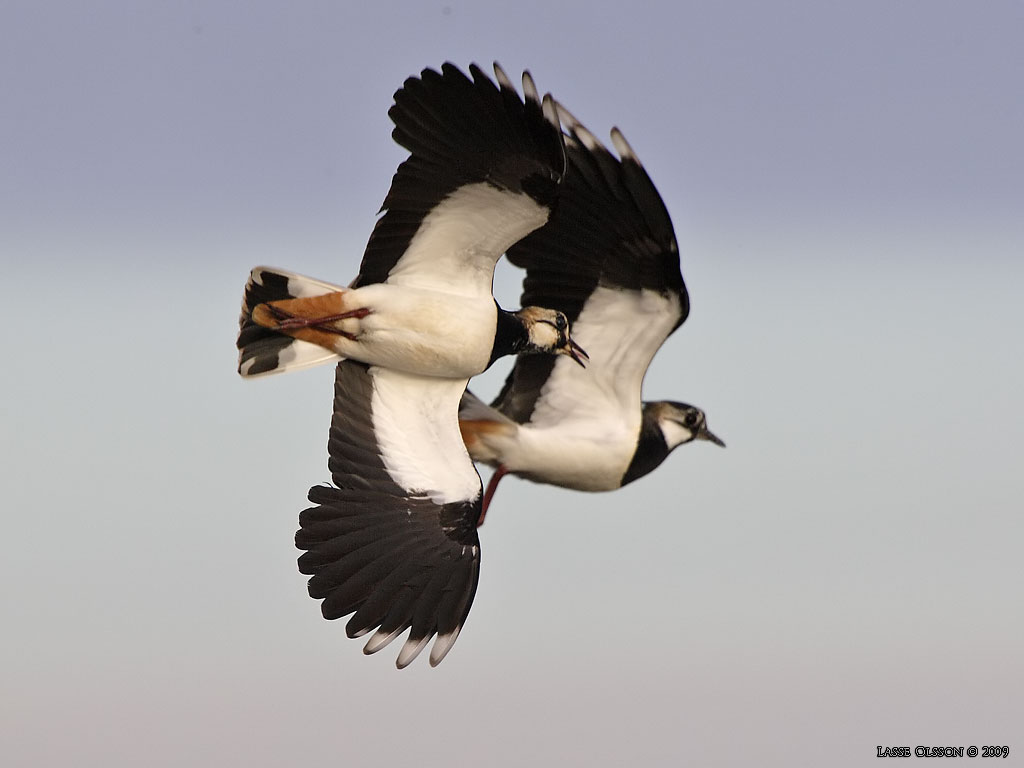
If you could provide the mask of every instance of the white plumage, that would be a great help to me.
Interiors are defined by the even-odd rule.
[[[679,253],[670,218],[658,193],[622,134],[614,128],[611,138],[621,157],[616,158],[560,104],[558,111],[568,131],[566,142],[568,166],[557,209],[547,224],[509,249],[509,260],[527,270],[522,300],[563,310],[572,323],[574,336],[589,352],[590,364],[583,374],[560,360],[519,358],[504,387],[490,409],[470,393],[464,396],[461,415],[463,436],[474,459],[497,468],[485,495],[485,510],[498,481],[505,474],[584,491],[611,491],[654,469],[677,445],[698,438],[722,444],[707,428],[703,412],[686,404],[667,401],[645,404],[641,399],[642,380],[656,352],[689,313],[688,295],[679,268]]]
[[[540,98],[529,74],[524,75],[525,102],[497,66],[498,87],[474,65],[471,80],[449,63],[439,73],[428,70],[406,81],[390,111],[396,141],[412,153],[399,167],[353,283],[346,288],[263,266],[252,271],[242,307],[239,372],[249,377],[336,361],[334,407],[328,447],[332,485],[311,487],[296,537],[300,571],[309,576],[309,595],[320,600],[325,619],[350,616],[345,629],[350,638],[368,636],[363,652],[374,654],[408,630],[396,664],[409,665],[432,640],[430,663],[435,666],[449,653],[468,615],[478,584],[480,553],[477,525],[481,511],[482,484],[460,434],[457,409],[469,378],[486,369],[497,356],[519,352],[558,352],[581,364],[584,354],[572,340],[564,313],[537,306],[510,313],[497,307],[491,292],[495,263],[510,246],[548,220],[564,170],[564,145],[551,96]]]

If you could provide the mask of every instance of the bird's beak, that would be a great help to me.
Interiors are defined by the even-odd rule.
[[[557,351],[561,354],[569,355],[576,363],[585,368],[585,360],[589,361],[589,356],[583,348],[570,338],[567,345]]]
[[[726,447],[726,444],[719,438],[702,425],[700,429],[697,433],[694,439],[705,440],[711,442],[721,447]]]

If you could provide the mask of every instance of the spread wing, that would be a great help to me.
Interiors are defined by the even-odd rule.
[[[388,114],[394,123],[393,139],[412,153],[398,168],[365,252],[356,285],[386,282],[476,296],[490,295],[495,264],[508,247],[547,221],[565,168],[564,147],[556,109],[549,94],[541,100],[529,73],[523,73],[524,102],[503,70],[495,64],[496,84],[475,65],[470,66],[471,79],[447,62],[439,73],[430,69],[406,80]]]
[[[480,557],[476,525],[480,512],[480,479],[467,454],[458,429],[457,408],[466,381],[415,376],[345,360],[337,366],[333,415],[329,443],[329,465],[334,485],[311,487],[308,499],[315,505],[301,512],[295,544],[305,552],[299,559],[299,571],[309,576],[309,595],[322,601],[323,617],[333,620],[353,613],[345,629],[350,638],[374,632],[363,650],[367,654],[378,651],[407,629],[411,630],[396,662],[400,669],[409,664],[436,634],[430,655],[431,666],[438,664],[452,647],[467,617],[477,588]]]
[[[618,159],[562,106],[557,107],[566,129],[567,168],[557,208],[546,225],[510,248],[508,260],[526,270],[522,303],[551,307],[565,312],[572,324],[573,338],[591,355],[587,370],[574,370],[570,360],[521,355],[493,405],[516,422],[551,425],[577,420],[581,425],[617,413],[631,421],[638,421],[642,380],[655,353],[670,334],[686,319],[689,309],[688,296],[680,270],[679,255],[671,220],[661,198],[638,158],[617,129],[611,131]]]

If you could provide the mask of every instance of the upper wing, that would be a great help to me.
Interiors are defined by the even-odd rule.
[[[471,606],[477,586],[480,554],[476,525],[480,511],[480,479],[467,454],[457,424],[457,406],[466,382],[415,376],[345,360],[337,366],[333,415],[329,443],[329,466],[335,486],[313,486],[308,499],[316,505],[301,512],[296,545],[305,552],[299,559],[299,572],[310,575],[309,592],[312,598],[323,598],[322,613],[328,620],[354,613],[345,629],[351,638],[376,630],[363,650],[373,654],[408,628],[412,629],[396,661],[400,669],[412,661],[436,633],[429,663],[437,665],[454,644]]]
[[[548,223],[509,249],[508,260],[527,270],[521,302],[562,310],[572,323],[573,338],[590,354],[587,371],[574,371],[562,361],[549,357],[520,355],[494,405],[514,420],[553,423],[572,418],[590,419],[590,411],[607,414],[610,407],[623,414],[638,410],[643,375],[661,344],[689,315],[689,299],[679,267],[679,254],[671,220],[657,189],[618,129],[610,133],[620,158],[614,156],[561,105],[557,109],[566,128],[567,172],[559,194],[559,204]]]
[[[504,72],[495,64],[498,86],[475,65],[470,66],[471,80],[451,63],[445,63],[440,73],[426,68],[419,78],[407,78],[388,113],[395,125],[393,139],[412,153],[398,168],[365,252],[356,285],[387,282],[476,296],[490,294],[495,263],[509,246],[547,221],[565,168],[564,145],[554,104],[549,94],[542,101],[528,72],[523,75],[525,104]]]

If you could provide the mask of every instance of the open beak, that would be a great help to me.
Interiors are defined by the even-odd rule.
[[[589,356],[583,348],[570,338],[566,346],[557,351],[561,354],[569,355],[576,363],[585,368],[585,360],[589,361]]]
[[[695,439],[704,440],[711,442],[721,447],[725,448],[726,444],[706,428],[703,424],[700,429],[696,434]]]

